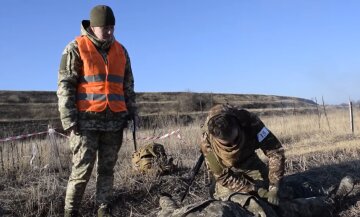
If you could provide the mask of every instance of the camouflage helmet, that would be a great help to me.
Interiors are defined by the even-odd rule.
[[[134,169],[144,174],[147,173],[163,174],[164,173],[170,172],[174,169],[175,165],[173,163],[173,159],[171,158],[168,159],[163,145],[153,142],[142,147],[137,151],[132,154],[132,159],[131,159],[133,166]]]

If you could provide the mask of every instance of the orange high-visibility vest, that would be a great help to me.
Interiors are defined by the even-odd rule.
[[[77,107],[79,111],[85,111],[100,112],[106,109],[107,105],[113,112],[118,112],[127,111],[126,107],[123,88],[123,81],[125,70],[126,58],[122,46],[116,40],[111,46],[107,55],[107,63],[98,51],[93,43],[85,36],[81,36],[76,38],[81,58],[83,62],[83,69],[81,73],[79,83],[77,87]]]

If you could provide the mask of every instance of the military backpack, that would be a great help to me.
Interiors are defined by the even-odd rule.
[[[132,164],[135,170],[140,172],[144,174],[149,173],[161,174],[168,173],[174,170],[175,166],[173,163],[173,158],[168,158],[166,154],[165,150],[164,145],[153,142],[148,144],[147,144],[132,154]]]

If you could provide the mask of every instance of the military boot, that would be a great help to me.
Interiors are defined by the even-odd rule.
[[[112,217],[113,215],[112,216],[110,207],[106,206],[100,206],[97,212],[97,217]]]
[[[328,200],[331,201],[332,201],[333,205],[337,208],[341,207],[343,202],[349,195],[353,190],[355,185],[353,179],[349,176],[345,176],[340,182],[338,186],[333,188],[330,192],[328,196]]]
[[[352,178],[348,176],[347,176],[343,178],[342,179],[339,185],[333,198],[334,198],[335,206],[338,207],[342,207],[343,202],[349,195],[353,190],[354,188],[354,182]]]
[[[78,211],[74,210],[65,210],[64,213],[64,217],[78,217],[79,215]]]
[[[353,191],[354,187],[354,183],[353,179],[349,176],[345,176],[341,181],[338,187],[336,192],[335,197],[344,198],[346,197]]]

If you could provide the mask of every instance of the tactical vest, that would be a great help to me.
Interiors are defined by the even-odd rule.
[[[100,112],[106,109],[107,105],[113,112],[122,112],[127,110],[126,107],[123,88],[123,81],[125,70],[126,58],[122,46],[116,41],[110,46],[107,56],[107,63],[103,58],[89,38],[85,36],[76,37],[81,59],[83,62],[83,69],[80,76],[77,91],[77,107],[79,111],[83,111]]]

